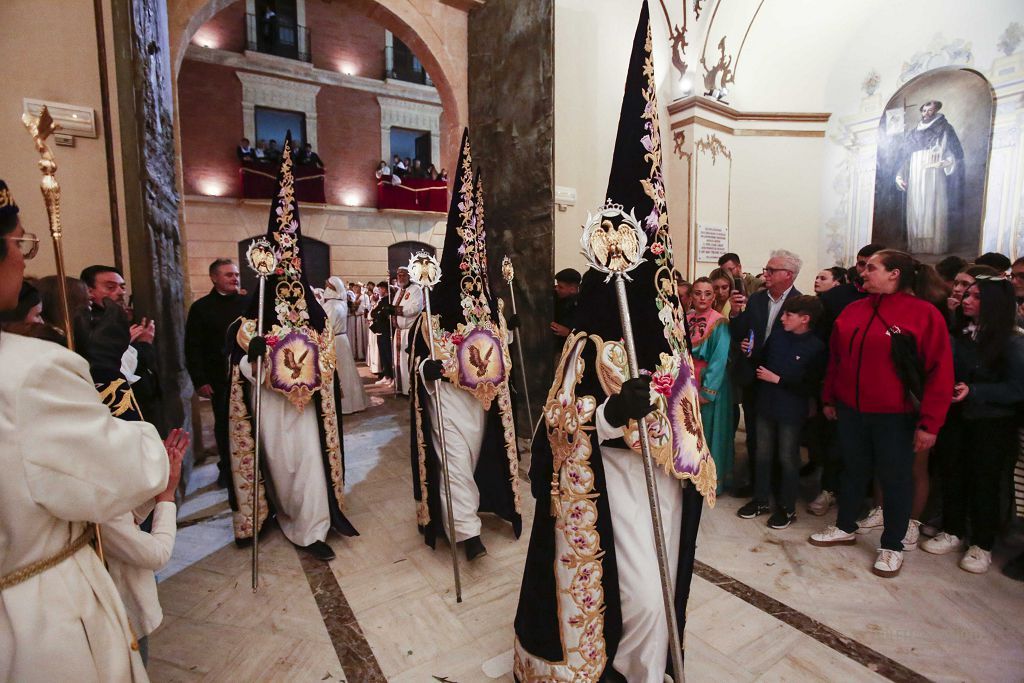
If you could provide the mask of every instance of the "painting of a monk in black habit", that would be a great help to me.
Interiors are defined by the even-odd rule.
[[[990,89],[985,79],[973,71],[954,69],[927,73],[904,86],[889,102],[879,128],[878,160],[875,182],[875,205],[872,241],[907,251],[927,261],[935,261],[951,253],[973,259],[979,252],[986,171],[991,131],[992,102]]]

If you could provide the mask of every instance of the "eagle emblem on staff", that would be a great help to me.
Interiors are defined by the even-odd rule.
[[[647,246],[647,236],[632,212],[627,214],[621,205],[607,200],[596,215],[588,215],[587,223],[583,227],[581,242],[583,253],[594,269],[608,274],[609,278],[613,275],[620,274],[629,279],[628,273],[645,260],[643,256]]]

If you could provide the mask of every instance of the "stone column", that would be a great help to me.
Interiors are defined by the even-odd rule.
[[[526,407],[523,399],[518,400],[519,425],[536,423],[553,377],[554,338],[549,329],[554,310],[552,286],[554,255],[554,9],[552,0],[524,3],[517,0],[490,0],[469,15],[469,118],[474,160],[483,173],[491,282],[506,303],[506,314],[511,314],[507,286],[499,274],[502,257],[507,254],[514,262],[516,298],[522,323],[521,331],[533,413],[528,421],[524,419]],[[518,370],[512,380],[518,389],[521,380]],[[520,430],[519,437],[531,437]]]
[[[111,0],[114,36],[117,101],[119,108],[121,171],[124,175],[126,226],[132,290],[136,314],[155,320],[157,333],[155,344],[163,402],[163,415],[151,417],[163,434],[172,428],[190,426],[192,387],[184,367],[183,335],[185,318],[184,281],[179,224],[179,201],[175,173],[173,92],[165,1],[157,0]],[[184,467],[183,485],[191,468],[190,456]]]

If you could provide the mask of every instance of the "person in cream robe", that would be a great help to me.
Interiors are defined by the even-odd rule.
[[[137,651],[121,598],[94,550],[87,543],[61,562],[19,582],[12,575],[19,570],[52,557],[88,531],[89,522],[101,522],[123,514],[157,495],[166,485],[169,469],[166,451],[154,426],[144,422],[127,422],[113,417],[94,387],[86,360],[54,343],[3,333],[0,337],[0,465],[4,475],[0,479],[0,681],[63,681],[92,682],[149,680]]]
[[[342,394],[342,413],[346,415],[365,410],[368,404],[368,400],[353,355],[352,343],[348,333],[358,321],[348,313],[352,302],[347,296],[344,284],[340,277],[333,276],[328,279],[327,285],[323,292],[322,305],[328,316],[334,335],[336,358],[336,371]]]

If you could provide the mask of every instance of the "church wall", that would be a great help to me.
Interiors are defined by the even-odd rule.
[[[246,2],[239,0],[218,12],[197,31],[193,42],[201,46],[237,52],[243,52],[247,46],[246,23]]]
[[[38,154],[21,120],[24,97],[93,108],[97,122],[98,138],[75,137],[75,147],[56,147],[49,139],[58,163],[57,178],[61,186],[65,260],[68,274],[77,275],[83,267],[95,263],[114,263],[115,246],[112,230],[105,138],[111,132],[104,129],[93,1],[83,0],[42,4],[25,0],[10,0],[0,3],[0,23],[5,33],[0,45],[0,78],[6,95],[0,99],[0,147],[4,148],[5,160],[2,178],[8,183],[20,209],[23,226],[41,238],[38,256],[27,264],[27,274],[43,276],[56,272],[45,207],[39,188]],[[105,21],[109,26],[110,12],[105,10]],[[114,127],[117,123],[116,112],[112,113]]]
[[[320,139],[318,152],[327,170],[325,180],[325,195],[328,203],[371,207],[376,205],[377,180],[374,174],[381,155],[380,107],[375,94],[351,89],[324,87],[317,96],[318,124]]]
[[[178,90],[182,148],[185,152],[182,165],[184,192],[188,194],[203,194],[215,196],[241,196],[242,187],[235,148],[243,134],[242,107],[242,85],[232,68],[190,60],[183,63],[178,80]]]
[[[385,38],[385,28],[378,23],[342,3],[327,3],[311,0],[306,1],[306,25],[310,28],[313,64],[318,68],[351,73],[361,76],[378,79],[384,78],[385,66],[384,50]]]

